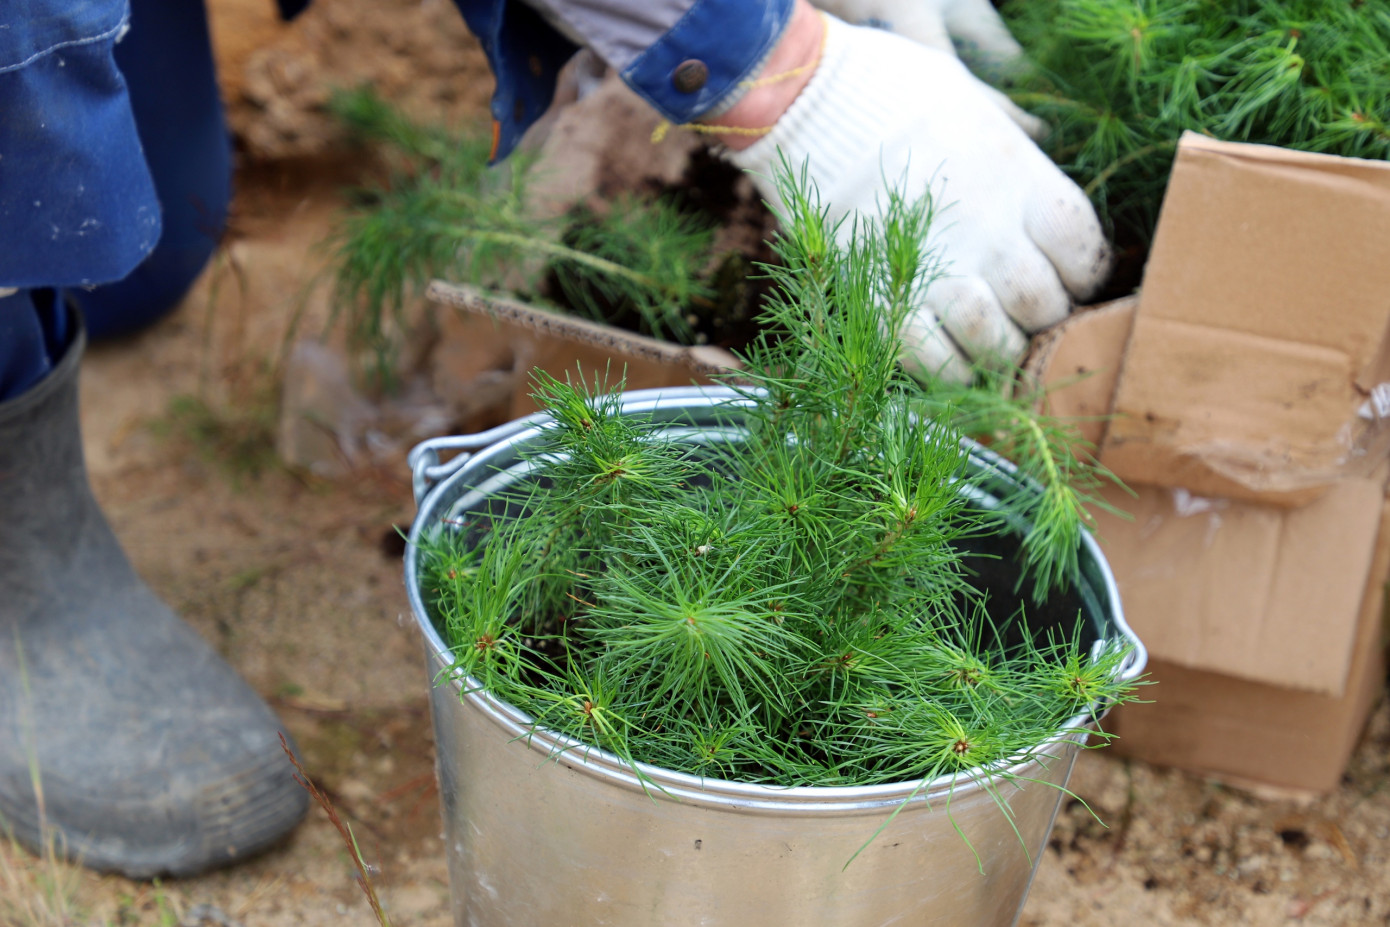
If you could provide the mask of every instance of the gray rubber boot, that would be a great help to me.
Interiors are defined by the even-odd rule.
[[[173,614],[135,574],[89,490],[77,417],[77,374],[85,336],[79,333],[54,372],[23,394],[0,405],[0,840],[6,829],[32,850],[51,845],[84,865],[137,878],[188,875],[240,860],[283,837],[304,816],[308,802],[279,743],[280,723],[267,706],[193,630]],[[32,784],[34,771],[41,779],[42,810]]]

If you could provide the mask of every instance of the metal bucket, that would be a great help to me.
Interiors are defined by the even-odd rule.
[[[518,451],[536,438],[548,418],[538,414],[478,435],[435,439],[416,447],[411,456],[418,515],[412,527],[405,565],[408,596],[425,640],[455,922],[460,927],[557,927],[561,925],[721,925],[785,927],[884,925],[987,927],[1015,924],[1059,806],[1084,733],[1041,744],[1037,755],[1009,767],[1009,780],[980,776],[861,787],[782,788],[708,779],[642,766],[649,788],[618,757],[544,730],[535,730],[524,713],[444,674],[454,659],[425,610],[419,587],[418,541],[444,519],[455,522],[489,493],[525,475]],[[724,388],[683,388],[626,393],[624,412],[653,415],[697,442],[737,440],[728,405],[736,394]],[[1124,621],[1113,576],[1092,537],[1084,539],[1080,599],[1098,640],[1122,638],[1135,647],[1121,675],[1137,679],[1147,656]],[[971,463],[989,478],[1018,483],[1012,466],[987,450],[975,449]],[[900,811],[849,866],[845,865],[901,805]],[[460,452],[445,464],[438,463],[441,449]]]

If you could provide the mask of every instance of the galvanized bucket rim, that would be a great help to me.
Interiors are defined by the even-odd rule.
[[[480,434],[448,437],[423,442],[410,452],[418,510],[407,539],[405,579],[412,613],[439,668],[430,674],[437,684],[446,679],[464,700],[510,736],[553,761],[628,788],[691,803],[768,813],[804,814],[809,806],[821,813],[853,813],[872,808],[929,801],[965,789],[985,788],[1002,779],[1028,779],[1020,774],[1031,764],[1044,764],[1053,756],[1048,750],[1083,740],[1094,720],[1092,712],[1081,712],[1069,719],[1064,732],[1042,742],[1029,751],[965,771],[940,777],[861,786],[782,786],[698,776],[640,762],[630,763],[610,752],[539,725],[522,710],[489,694],[475,678],[448,669],[456,660],[429,617],[419,590],[416,554],[421,533],[434,524],[435,510],[451,485],[465,473],[465,464],[486,459],[529,441],[541,433],[551,419],[546,413],[537,413]],[[621,410],[626,414],[737,406],[748,402],[744,393],[728,387],[684,387],[631,391],[622,394]],[[1124,682],[1139,678],[1147,661],[1146,649],[1124,619],[1114,575],[1090,531],[1083,533],[1082,544],[1099,574],[1110,621],[1118,636],[1133,646],[1129,659],[1115,675]],[[1019,479],[1011,462],[971,441],[971,453],[1010,478]],[[437,455],[440,449],[461,451],[456,458],[440,465]],[[458,505],[467,493],[449,501]]]

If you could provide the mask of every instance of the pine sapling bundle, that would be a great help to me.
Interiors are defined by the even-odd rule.
[[[454,670],[543,726],[627,759],[691,774],[783,786],[869,785],[1000,770],[1058,737],[1077,733],[1109,706],[1131,697],[1133,684],[1120,678],[1131,651],[1120,642],[1097,640],[1072,592],[1085,489],[1064,504],[1038,507],[988,495],[952,418],[961,401],[903,373],[899,329],[936,271],[924,246],[932,204],[893,197],[881,223],[840,236],[806,182],[783,177],[786,204],[766,328],[787,334],[763,337],[748,350],[721,441],[694,443],[680,427],[623,413],[618,395],[538,376],[536,394],[553,420],[524,458],[528,476],[496,492],[458,524],[443,524],[421,549],[426,603],[457,659]],[[1033,458],[1023,472],[1085,470],[1063,440],[1017,445]],[[1037,420],[1021,409],[1010,415],[975,415],[992,430]]]
[[[1197,131],[1221,140],[1257,143],[1362,158],[1390,158],[1390,6],[1372,0],[1013,0],[1003,10],[1034,66],[1014,83],[1012,98],[1049,122],[1052,130],[1043,147],[1085,188],[1121,243],[1149,244],[1180,134]]]

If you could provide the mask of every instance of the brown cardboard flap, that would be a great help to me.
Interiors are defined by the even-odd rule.
[[[1250,491],[1286,493],[1321,487],[1345,475],[1353,449],[1348,425],[1363,400],[1350,386],[1354,377],[1346,353],[1322,346],[1270,338],[1232,330],[1147,317],[1140,311],[1117,402],[1130,401],[1131,407],[1117,415],[1106,438],[1104,463],[1125,478],[1140,483],[1201,488],[1204,492],[1241,497]]]
[[[1300,152],[1274,147],[1221,142],[1188,132],[1181,141],[1144,280],[1140,312],[1143,317],[1190,322],[1339,350],[1349,356],[1358,375],[1379,349],[1390,306],[1390,163]]]
[[[591,346],[605,353],[690,371],[701,376],[708,376],[739,368],[741,364],[733,354],[717,347],[705,346],[688,347],[658,340],[573,316],[529,306],[518,302],[486,295],[472,287],[456,285],[436,280],[427,289],[426,298],[475,314],[513,325],[547,339]]]
[[[736,356],[711,346],[689,347],[663,342],[570,316],[487,295],[473,288],[434,281],[427,291],[428,298],[456,310],[441,319],[441,339],[435,355],[435,392],[449,399],[463,419],[484,423],[474,427],[488,427],[536,411],[531,372],[538,369],[562,379],[581,373],[585,381],[598,388],[612,388],[621,377],[626,389],[639,389],[710,384],[716,376],[741,366]]]
[[[1128,297],[1100,306],[1079,310],[1062,324],[1036,337],[1024,369],[1031,378],[1045,389],[1047,410],[1050,414],[1074,422],[1084,440],[1093,448],[1099,448],[1108,425],[1122,356],[1131,332],[1137,299]]]
[[[1189,132],[1180,145],[1143,286],[1136,322],[1115,396],[1116,419],[1102,448],[1101,460],[1124,479],[1262,501],[1299,504],[1338,477],[1369,474],[1383,457],[1370,454],[1373,421],[1358,415],[1370,391],[1390,375],[1390,164],[1214,141]]]
[[[1342,480],[1314,503],[1295,509],[1194,496],[1183,490],[1138,486],[1136,498],[1114,489],[1104,492],[1105,501],[1134,516],[1130,522],[1104,512],[1096,512],[1101,545],[1115,572],[1127,618],[1156,660],[1251,681],[1334,696],[1343,694],[1353,650],[1363,594],[1376,549],[1385,489],[1382,478]]]

